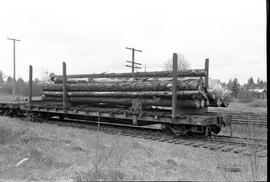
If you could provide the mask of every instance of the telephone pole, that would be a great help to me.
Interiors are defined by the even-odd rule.
[[[137,69],[141,69],[141,67],[135,66],[135,64],[139,65],[143,65],[140,63],[135,62],[135,51],[140,52],[142,52],[142,50],[138,50],[134,48],[132,48],[126,47],[126,49],[132,50],[132,61],[125,61],[132,64],[131,65],[131,66],[130,65],[126,65],[126,67],[130,67],[132,68],[132,73],[134,73],[135,67]]]
[[[22,41],[14,38],[7,38],[8,40],[12,40],[13,42],[13,98],[15,96],[16,92],[16,85],[15,70],[15,42],[18,41]]]

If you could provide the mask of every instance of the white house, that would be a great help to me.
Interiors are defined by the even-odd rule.
[[[223,94],[221,95],[229,95],[232,91],[229,90],[223,87],[219,79],[213,79],[209,78],[208,85],[209,83],[209,91],[218,92]]]
[[[262,89],[256,88],[258,89],[249,89],[248,91],[252,92],[254,96],[258,98],[263,98],[264,100],[267,96],[267,90],[266,89]]]

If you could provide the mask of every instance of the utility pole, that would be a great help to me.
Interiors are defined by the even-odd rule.
[[[15,74],[16,76],[15,71],[15,42],[18,41],[22,41],[14,38],[13,39],[11,38],[7,38],[8,40],[12,40],[13,42],[13,97],[15,97],[16,91],[16,79]]]
[[[126,67],[130,67],[132,68],[132,73],[134,73],[134,69],[136,68],[137,69],[141,69],[141,67],[135,66],[135,64],[139,65],[143,65],[140,63],[135,62],[135,51],[140,52],[142,52],[142,50],[138,50],[134,48],[125,47],[127,48],[125,49],[128,49],[132,50],[132,61],[125,61],[132,64],[131,65],[131,66],[130,65],[126,65]]]

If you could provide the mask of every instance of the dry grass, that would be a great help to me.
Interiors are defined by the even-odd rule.
[[[99,127],[98,126],[98,130],[96,133],[96,142],[94,159],[92,165],[90,165],[90,169],[86,171],[79,171],[75,172],[74,179],[76,181],[98,181],[102,180],[117,181],[123,180],[124,176],[124,173],[120,171],[121,166],[127,155],[128,149],[123,145],[123,141],[122,143],[119,137],[109,145],[104,144],[104,139],[105,135],[101,132]],[[108,165],[109,167],[111,169],[108,169]]]
[[[160,142],[115,135],[109,135],[105,133],[67,127],[60,127],[53,125],[42,123],[34,123],[22,121],[5,117],[0,117],[0,136],[6,136],[0,143],[0,179],[19,180],[35,180],[40,181],[67,180],[71,181],[90,180],[112,180],[116,181],[121,180],[125,181],[130,180],[177,180],[222,181],[227,180],[246,181],[246,176],[250,176],[250,163],[249,156],[240,155],[228,153],[219,153],[218,158],[214,152],[202,148],[198,149],[191,147]],[[267,169],[265,158],[257,158],[256,161],[260,173],[257,178],[266,180]],[[225,165],[238,167],[242,172],[221,171],[218,167],[221,164],[217,161],[219,160]],[[14,166],[20,161],[26,157],[30,158],[18,167]]]
[[[248,104],[250,107],[262,108],[266,108],[267,106],[267,101],[265,100],[259,99],[255,99],[257,100],[254,100]]]
[[[219,152],[215,152],[216,159],[218,162],[218,167],[221,171],[225,181],[230,181],[234,180],[234,176],[232,176],[232,172],[238,172],[241,176],[241,181],[267,181],[266,169],[264,166],[266,161],[259,159],[258,154],[258,145],[251,139],[259,138],[255,135],[257,135],[256,128],[252,125],[250,125],[247,129],[247,134],[249,139],[248,153],[244,153],[240,154],[239,158],[236,163],[231,164],[226,161],[223,160],[222,157]],[[215,143],[215,140],[213,136],[212,139]],[[244,156],[249,156],[247,157]]]
[[[218,111],[222,112],[222,111],[239,112],[251,112],[260,114],[267,114],[267,102],[265,99],[264,101],[260,100],[254,100],[253,102],[249,103],[248,103],[230,102],[228,106],[229,107],[221,107],[217,108],[215,107],[211,107],[210,106],[209,111]]]
[[[232,133],[234,137],[238,137],[247,138],[250,136],[250,130],[248,125],[232,125],[232,128],[229,127],[222,128],[221,132],[218,134],[223,135],[231,136],[231,130],[232,129]],[[267,127],[258,127],[254,126],[254,134],[255,132],[254,138],[263,139],[267,139]]]

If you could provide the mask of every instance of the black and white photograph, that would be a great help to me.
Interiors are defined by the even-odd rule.
[[[0,5],[0,182],[52,181],[57,182],[102,181],[267,181],[267,35],[267,27],[269,4],[266,0],[27,0],[1,0]]]

